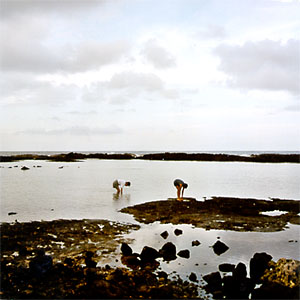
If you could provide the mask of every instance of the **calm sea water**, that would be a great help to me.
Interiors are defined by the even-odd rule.
[[[129,216],[117,211],[123,207],[140,203],[177,196],[173,184],[174,178],[181,178],[189,184],[184,196],[189,196],[201,200],[205,197],[219,196],[266,198],[271,197],[285,199],[300,199],[300,164],[265,164],[237,162],[183,162],[179,161],[101,160],[89,160],[79,162],[66,163],[58,162],[36,161],[32,160],[1,164],[0,172],[1,184],[1,221],[12,221],[16,218],[20,221],[64,219],[102,218],[116,220],[133,221]],[[116,178],[125,179],[131,181],[132,185],[125,189],[124,197],[116,198],[111,184]],[[26,171],[19,170],[24,165],[31,169]],[[8,216],[8,212],[17,212],[17,215]]]
[[[278,164],[264,163],[224,162],[182,162],[178,161],[106,160],[89,160],[70,163],[60,162],[32,161],[34,160],[5,163],[0,163],[0,174],[1,222],[41,220],[90,218],[95,219],[108,219],[114,221],[136,223],[132,216],[118,212],[121,208],[148,201],[161,200],[176,196],[176,191],[173,185],[174,178],[181,178],[189,184],[184,196],[194,197],[202,201],[204,197],[219,196],[228,196],[246,198],[268,199],[269,197],[296,200],[300,199],[300,164],[282,163]],[[168,230],[170,234],[168,240],[174,242],[179,250],[190,249],[192,258],[188,260],[180,258],[168,264],[163,264],[163,269],[167,271],[176,271],[183,276],[188,276],[191,271],[203,274],[217,270],[217,265],[224,262],[235,263],[242,261],[247,264],[255,252],[266,252],[272,255],[275,261],[281,257],[299,259],[299,242],[288,242],[298,240],[300,231],[298,225],[289,225],[289,230],[273,233],[241,233],[229,231],[212,230],[208,231],[187,225],[155,224],[143,225],[139,231],[130,233],[127,237],[134,239],[132,246],[134,250],[138,252],[146,245],[159,249],[166,241],[159,236],[162,231]],[[111,184],[116,178],[131,180],[132,186],[125,188],[124,196],[117,198]],[[216,256],[210,247],[216,242],[218,236],[231,249],[221,256]],[[175,228],[181,228],[185,231],[182,236],[176,237],[173,233]],[[191,241],[198,239],[201,243],[200,247],[191,247]],[[31,168],[25,172],[20,169],[24,165]],[[16,215],[8,215],[9,212],[16,212]]]

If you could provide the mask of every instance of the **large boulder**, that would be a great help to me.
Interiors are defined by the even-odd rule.
[[[161,256],[159,252],[155,249],[151,247],[145,246],[142,250],[140,257],[142,262],[151,262],[157,258]]]
[[[159,251],[160,255],[164,258],[164,260],[168,261],[175,260],[176,258],[176,246],[171,242],[167,242],[167,243],[163,245],[163,246]]]
[[[260,282],[260,279],[264,272],[269,266],[268,265],[272,258],[272,256],[268,254],[263,252],[264,253],[255,253],[253,257],[251,258],[250,263],[250,278],[255,282]]]
[[[214,251],[217,255],[220,255],[227,251],[230,248],[227,245],[220,241],[217,241],[212,247]]]
[[[123,255],[127,256],[132,255],[133,252],[130,246],[126,243],[122,243],[121,247],[121,251]]]
[[[207,275],[203,276],[203,279],[207,282],[207,286],[205,286],[205,288],[208,292],[212,292],[221,291],[222,289],[222,280],[221,276],[219,272],[214,272]]]

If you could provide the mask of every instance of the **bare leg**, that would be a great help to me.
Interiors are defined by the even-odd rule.
[[[181,187],[180,186],[176,186],[177,190],[177,200],[181,201],[180,195]]]
[[[121,194],[120,193],[120,188],[119,187],[115,188],[117,189],[117,195]]]

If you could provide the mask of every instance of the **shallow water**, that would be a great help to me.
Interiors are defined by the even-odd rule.
[[[64,219],[81,219],[85,218],[100,219],[107,219],[119,221],[133,221],[132,217],[118,212],[120,208],[154,200],[165,199],[176,196],[176,191],[173,185],[174,178],[181,178],[190,185],[185,192],[185,196],[194,197],[200,200],[214,196],[251,197],[261,199],[271,197],[285,199],[300,199],[300,164],[263,164],[232,162],[192,162],[170,161],[150,161],[128,160],[124,161],[110,160],[88,160],[70,163],[39,161],[30,160],[10,163],[1,163],[0,173],[1,221],[18,221]],[[132,184],[130,188],[125,187],[125,191],[122,197],[118,198],[114,196],[115,191],[112,187],[112,183],[116,178],[130,180]],[[24,171],[19,170],[24,165],[31,169]],[[17,215],[8,216],[8,212],[17,212]]]
[[[113,221],[137,223],[131,215],[120,213],[121,208],[149,201],[160,200],[177,196],[173,183],[174,178],[181,178],[190,185],[184,195],[203,201],[203,197],[220,196],[228,196],[246,198],[268,199],[269,197],[285,199],[300,199],[300,164],[245,163],[235,162],[191,162],[169,161],[149,161],[129,160],[125,161],[109,160],[87,160],[73,163],[38,161],[33,160],[8,163],[0,163],[1,222],[41,220],[68,219],[108,219]],[[217,270],[220,263],[234,263],[243,262],[248,266],[251,257],[257,252],[267,252],[277,261],[280,257],[299,259],[299,225],[290,225],[285,231],[269,233],[241,232],[214,230],[208,231],[188,225],[154,224],[142,225],[140,230],[124,236],[133,240],[132,247],[135,252],[140,252],[145,245],[160,249],[165,242],[170,241],[176,245],[177,251],[189,249],[191,253],[191,259],[178,258],[170,263],[161,263],[161,268],[169,273],[175,271],[182,277],[186,277],[192,272],[203,275]],[[112,182],[117,178],[130,180],[132,184],[124,193],[122,197],[115,197]],[[230,247],[228,251],[218,257],[210,247],[219,239]],[[185,233],[180,236],[174,236],[174,228],[181,228]],[[159,234],[166,230],[170,233],[165,241]],[[190,245],[193,240],[199,240],[201,244],[195,248]],[[26,171],[19,170],[24,165],[31,169]],[[13,215],[7,215],[11,212],[18,213]]]

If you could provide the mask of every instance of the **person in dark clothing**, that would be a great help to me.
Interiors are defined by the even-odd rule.
[[[180,179],[175,179],[174,182],[174,186],[176,187],[177,191],[177,200],[179,201],[183,201],[183,195],[184,191],[188,186],[189,185],[182,180]]]

